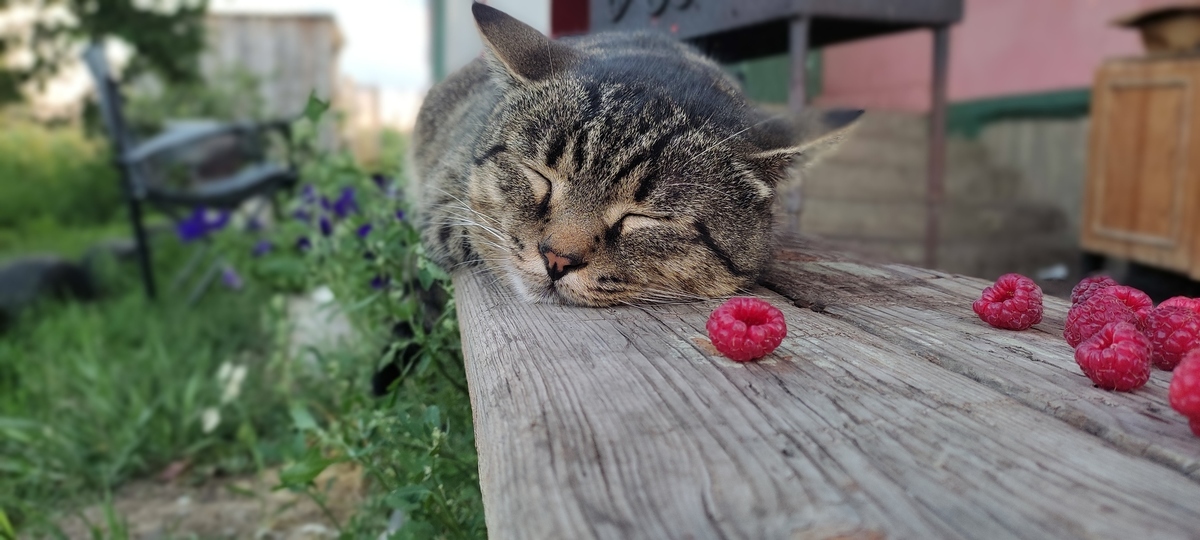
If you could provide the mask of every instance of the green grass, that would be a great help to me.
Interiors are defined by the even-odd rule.
[[[112,166],[107,144],[101,139],[86,137],[78,127],[47,127],[0,112],[0,121],[5,125],[0,131],[0,259],[31,252],[54,253],[70,257],[80,257],[89,246],[100,240],[128,234],[118,176]]]
[[[101,139],[85,137],[80,129],[71,127],[54,128],[10,118],[3,118],[5,124],[0,133],[0,229],[22,229],[24,225],[39,219],[47,219],[63,226],[90,226],[119,220],[122,201],[118,177],[112,165],[107,144]]]
[[[278,329],[268,292],[252,286],[236,293],[217,285],[193,308],[171,297],[151,304],[141,296],[133,267],[115,266],[106,271],[109,297],[94,303],[48,303],[27,311],[0,341],[0,506],[18,526],[47,526],[54,509],[64,509],[111,490],[128,479],[154,473],[174,460],[189,459],[204,468],[233,472],[250,471],[263,462],[281,460],[291,432],[287,415],[287,378],[279,375],[287,367],[278,361]],[[238,398],[222,403],[223,385],[217,375],[223,363],[246,367],[247,375]],[[169,236],[159,242],[158,268],[169,271],[183,253]],[[200,417],[210,407],[218,408],[222,421],[207,433]]]

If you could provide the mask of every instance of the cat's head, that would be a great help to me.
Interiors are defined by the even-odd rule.
[[[529,300],[550,299],[591,306],[707,298],[732,294],[751,285],[767,264],[772,252],[773,205],[777,186],[787,175],[789,167],[808,161],[837,144],[860,113],[811,113],[799,118],[770,117],[751,106],[735,84],[717,65],[668,37],[651,34],[602,34],[554,42],[530,27],[487,5],[474,4],[473,11],[501,98],[491,114],[475,152],[468,193],[470,208],[488,219],[470,230],[472,243],[484,264]]]

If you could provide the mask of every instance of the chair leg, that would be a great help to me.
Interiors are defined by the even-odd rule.
[[[143,219],[141,203],[137,200],[131,197],[128,200],[130,217],[134,233],[138,259],[143,281],[144,290],[147,298],[152,300],[156,298],[156,289],[151,260],[151,252]]]

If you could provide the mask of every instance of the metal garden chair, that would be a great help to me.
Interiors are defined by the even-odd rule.
[[[206,121],[186,123],[140,142],[128,126],[118,85],[111,72],[101,43],[92,43],[86,49],[83,57],[94,79],[103,122],[113,149],[115,165],[120,172],[130,215],[145,292],[150,299],[157,295],[144,216],[144,204],[149,203],[179,221],[180,210],[201,208],[234,211],[255,197],[264,197],[274,205],[274,195],[281,189],[290,189],[297,182],[297,173],[289,155],[285,163],[266,158],[267,134],[274,129],[288,139],[290,120],[259,123],[247,122],[225,123]],[[211,266],[189,297],[189,303],[204,291],[215,273],[218,262]],[[195,253],[176,278],[174,286],[180,286],[207,249]]]

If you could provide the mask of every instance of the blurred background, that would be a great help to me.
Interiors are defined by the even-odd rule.
[[[467,0],[0,0],[0,535],[89,537],[248,536],[265,532],[291,538],[349,535],[469,538],[485,534],[454,310],[435,311],[415,300],[413,287],[444,287],[448,278],[424,259],[400,192],[405,147],[424,92],[482,52]],[[802,3],[765,0],[494,0],[486,1],[554,37],[613,29],[653,29],[691,41],[719,60],[755,100],[781,114],[806,108],[864,107],[863,124],[845,145],[783,190],[781,228],[883,261],[920,265],[987,279],[1012,271],[1034,276],[1048,293],[1066,297],[1080,277],[1102,271],[1159,299],[1196,294],[1200,268],[1200,159],[1194,127],[1200,123],[1200,2],[1149,0],[836,0]]]

